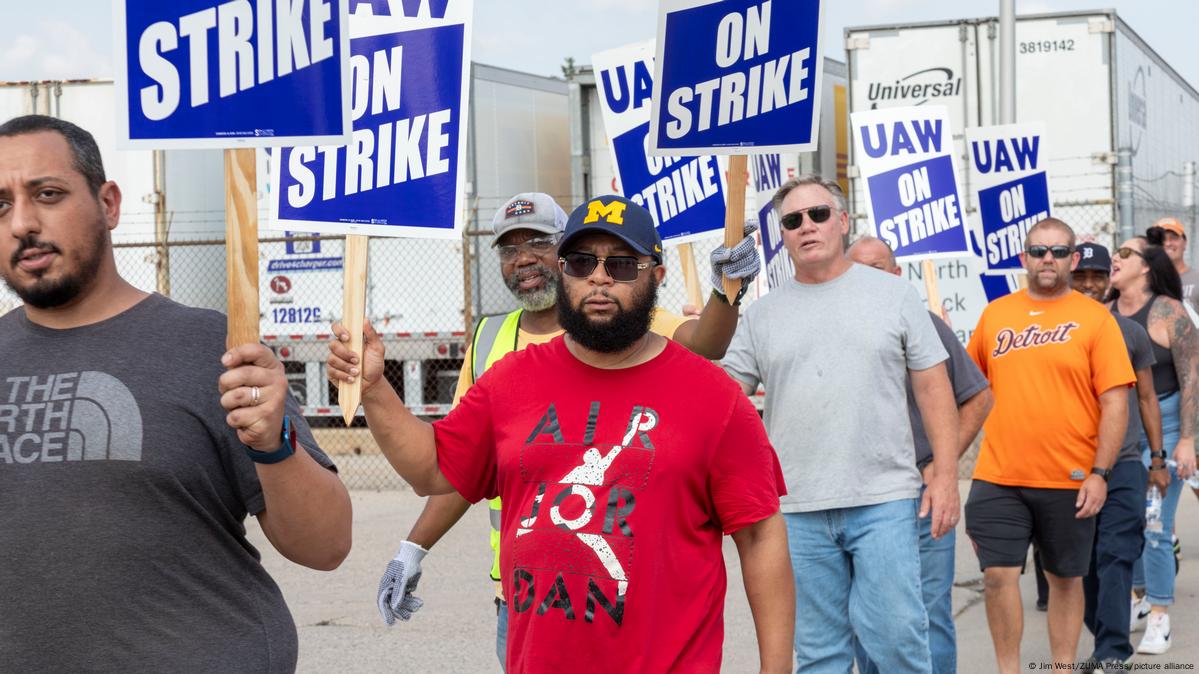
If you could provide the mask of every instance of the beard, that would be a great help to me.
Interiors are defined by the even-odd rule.
[[[47,278],[45,273],[38,275],[34,281],[26,285],[19,285],[14,280],[15,274],[3,274],[6,285],[26,304],[41,309],[49,309],[62,306],[75,300],[96,277],[104,254],[107,230],[102,221],[96,220],[96,232],[90,247],[80,250],[74,260],[75,266],[66,270],[57,278]],[[60,255],[60,260],[67,262],[67,258],[57,246],[49,242],[39,242],[33,234],[22,239],[10,262],[11,269],[15,270],[21,255],[32,249],[46,250]]]
[[[1068,276],[1058,273],[1052,281],[1042,281],[1040,277],[1040,272],[1047,270],[1038,269],[1029,274],[1028,282],[1030,287],[1044,294],[1050,295],[1060,291],[1071,283]]]
[[[541,264],[537,264],[514,272],[504,278],[505,283],[521,307],[524,311],[535,312],[547,310],[556,305],[559,295],[560,275],[557,270]],[[519,288],[520,281],[534,273],[540,274],[545,281],[543,287],[525,290]]]
[[[568,335],[580,345],[590,350],[602,353],[617,353],[632,346],[648,332],[657,303],[658,285],[651,277],[643,288],[634,293],[627,308],[604,290],[593,291],[579,300],[578,306],[571,306],[564,285],[563,278],[559,277],[557,283],[558,296],[564,300],[558,303],[558,320]],[[597,322],[588,318],[582,311],[583,301],[593,294],[601,294],[617,304],[618,312],[607,322]]]

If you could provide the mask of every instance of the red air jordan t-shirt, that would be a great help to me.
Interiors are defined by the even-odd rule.
[[[503,498],[501,570],[509,603],[508,674],[575,672],[718,672],[721,661],[726,580],[721,537],[778,512],[778,497],[786,492],[781,470],[759,417],[737,384],[717,367],[672,342],[650,362],[629,369],[603,370],[580,363],[559,338],[509,355],[489,369],[446,418],[434,424],[440,470],[470,502],[499,495]]]

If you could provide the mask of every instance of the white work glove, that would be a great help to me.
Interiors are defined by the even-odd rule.
[[[421,561],[428,554],[427,550],[416,544],[406,540],[401,543],[396,556],[389,563],[380,581],[378,593],[378,608],[387,625],[395,624],[397,618],[402,621],[408,621],[415,612],[423,606],[423,601],[412,593],[416,588],[422,573]]]
[[[723,246],[717,248],[710,254],[711,270],[711,278],[713,289],[723,297],[723,277],[742,280],[741,289],[736,298],[725,298],[731,304],[737,305],[761,269],[761,262],[754,235],[758,228],[757,221],[747,220],[744,227],[745,238],[731,249]]]

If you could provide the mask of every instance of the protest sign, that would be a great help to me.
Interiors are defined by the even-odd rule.
[[[346,142],[349,137],[349,74],[345,57],[348,49],[347,0],[294,0],[289,2],[196,0],[169,2],[158,0],[113,0],[118,146],[123,149],[218,149]]]
[[[1044,161],[1045,154],[1043,124],[1013,124],[967,129],[966,135],[969,161],[976,176],[972,184],[981,219],[983,258],[989,272],[1019,272],[1022,268],[1018,255],[1023,251],[1028,230],[1038,222],[1050,216],[1051,203]]]
[[[941,106],[920,106],[855,112],[851,115],[858,168],[863,179],[868,214],[874,235],[889,244],[898,258],[920,257],[927,259],[971,254],[956,179],[952,137],[946,109]]]
[[[650,140],[651,153],[672,155],[690,153],[746,154],[753,152],[801,152],[815,150],[819,120],[822,65],[819,28],[822,3],[818,0],[662,0],[660,7]]]
[[[755,202],[763,253],[764,273],[768,290],[779,287],[795,277],[794,264],[783,245],[780,219],[773,203],[773,197],[783,182],[795,176],[798,169],[795,155],[785,157],[779,154],[754,155],[750,160],[752,183],[756,197]]]
[[[646,146],[649,130],[653,69],[653,42],[646,42],[594,54],[592,60],[606,134],[610,140],[613,162],[624,196],[648,209],[654,218],[663,242],[669,244],[684,243],[711,236],[720,231],[725,219],[725,181],[718,159],[711,155],[688,157],[660,157],[649,155]]]
[[[353,89],[351,98],[352,138],[347,145],[295,147],[274,152],[272,173],[278,179],[271,207],[276,226],[288,230],[337,234],[395,236],[448,239],[460,237],[463,212],[469,58],[472,0],[404,2],[355,2],[349,22],[351,36],[349,58]]]

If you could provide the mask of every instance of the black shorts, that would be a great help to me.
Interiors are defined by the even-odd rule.
[[[1035,541],[1040,551],[1043,568],[1057,577],[1082,577],[1088,573],[1095,532],[1095,518],[1075,519],[1078,490],[1005,486],[974,479],[965,508],[966,530],[972,541],[982,569],[993,567],[1024,567],[1030,542]]]

